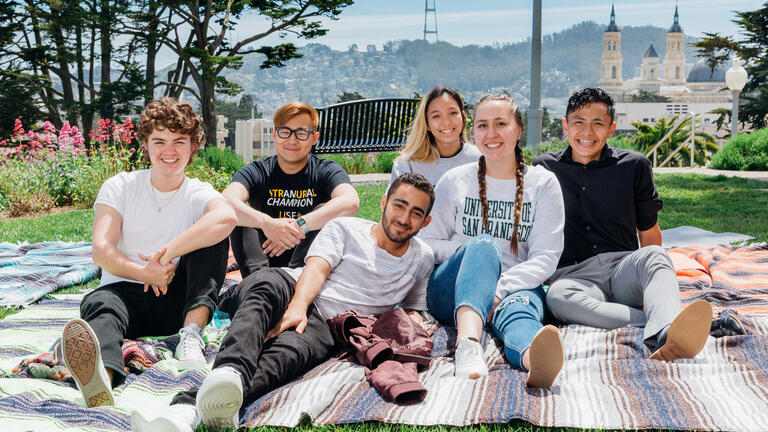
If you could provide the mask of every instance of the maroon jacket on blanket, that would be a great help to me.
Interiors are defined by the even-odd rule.
[[[417,366],[429,366],[433,344],[428,332],[411,319],[402,308],[394,308],[375,317],[360,315],[354,312],[347,312],[329,320],[328,324],[336,341],[346,347],[350,347],[350,351],[341,356],[342,360],[353,355],[358,363],[366,367],[366,375],[371,385],[388,400],[404,404],[421,402],[425,398],[427,390],[419,383]]]

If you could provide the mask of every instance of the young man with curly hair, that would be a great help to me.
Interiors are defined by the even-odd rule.
[[[200,129],[201,121],[189,104],[165,98],[150,102],[142,112],[137,131],[146,157],[151,164],[150,169],[119,173],[104,182],[94,204],[95,215],[92,242],[93,259],[102,269],[101,285],[82,300],[80,318],[66,323],[62,338],[63,358],[82,393],[87,406],[113,405],[112,387],[124,379],[122,344],[124,339],[180,333],[180,340],[175,353],[181,368],[205,364],[201,329],[210,321],[225,274],[228,248],[227,237],[237,222],[234,210],[210,184],[186,177],[185,168],[205,138]]]

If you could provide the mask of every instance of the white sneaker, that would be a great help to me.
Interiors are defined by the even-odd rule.
[[[85,402],[88,407],[107,406],[114,406],[114,400],[111,389],[111,381],[102,362],[98,340],[95,334],[87,322],[81,319],[72,319],[65,325],[62,336],[62,359],[72,375],[83,396]]]
[[[206,377],[198,391],[196,401],[197,410],[202,421],[206,426],[215,428],[236,427],[239,423],[239,411],[243,402],[243,391],[241,374],[232,367],[225,366],[220,368],[213,369]]]
[[[197,427],[200,421],[197,415],[197,411],[194,405],[178,404],[164,408],[161,412],[160,410],[154,411],[150,409],[134,410],[131,413],[131,431],[136,432],[193,432]]]
[[[455,377],[462,378],[476,379],[482,376],[488,376],[488,369],[483,354],[483,349],[479,342],[475,338],[461,337],[457,343],[455,353]]]
[[[203,353],[205,346],[203,341],[200,327],[194,323],[190,323],[179,330],[180,340],[176,348],[175,356],[179,361],[179,370],[203,367],[207,364]]]

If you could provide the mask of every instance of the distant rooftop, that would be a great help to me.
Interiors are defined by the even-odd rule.
[[[692,83],[722,82],[725,82],[725,75],[726,71],[725,67],[717,67],[714,72],[711,70],[705,59],[701,59],[696,62],[692,69],[691,69],[687,78],[687,82]]]
[[[658,58],[659,56],[655,49],[652,42],[643,57],[644,58]]]

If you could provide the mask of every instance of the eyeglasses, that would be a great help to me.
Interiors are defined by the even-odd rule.
[[[304,128],[295,129],[295,130],[285,126],[279,126],[274,128],[278,137],[285,139],[289,139],[292,133],[295,136],[297,140],[304,141],[308,140],[311,134],[314,134],[316,131],[304,129]]]

